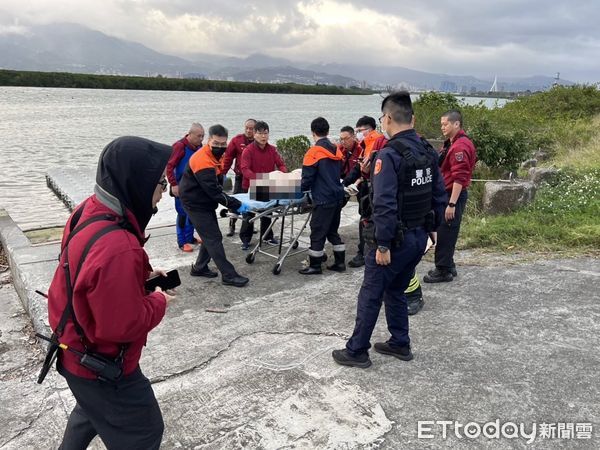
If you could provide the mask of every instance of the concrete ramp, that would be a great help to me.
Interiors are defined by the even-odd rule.
[[[46,179],[48,187],[60,198],[71,211],[86,198],[93,193],[93,189],[95,184],[96,168],[56,167],[48,170],[46,174]],[[174,202],[166,192],[162,200],[159,205],[159,212],[151,219],[147,229],[157,228],[167,226],[175,225],[176,216],[177,214],[174,206]]]

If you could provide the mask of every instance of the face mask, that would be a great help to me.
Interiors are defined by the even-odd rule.
[[[226,151],[226,147],[211,147],[211,149],[212,153],[217,160],[221,158],[225,152]]]
[[[158,211],[158,209],[156,206],[153,208],[152,215],[156,215]]]
[[[383,134],[385,138],[385,139],[390,140],[391,138],[388,132],[383,130],[382,129]]]
[[[364,138],[364,133],[361,131],[360,131],[356,133],[356,137],[357,141],[361,142]]]

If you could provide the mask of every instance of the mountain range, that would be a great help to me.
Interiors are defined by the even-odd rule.
[[[82,73],[140,75],[145,76],[168,76],[276,83],[324,84],[349,87],[354,86],[371,87],[375,89],[403,88],[411,90],[439,90],[453,92],[465,92],[486,91],[492,86],[492,79],[479,79],[475,77],[430,73],[397,66],[367,66],[355,64],[325,63],[317,64],[271,57],[263,54],[254,54],[244,58],[197,53],[179,57],[157,52],[141,44],[113,37],[77,24],[57,23],[28,27],[24,33],[0,33],[0,68],[19,70],[46,71],[62,71]],[[554,78],[543,76],[524,78],[498,78],[499,90],[508,91],[545,90],[554,82]],[[574,84],[567,81],[561,80],[562,84]]]

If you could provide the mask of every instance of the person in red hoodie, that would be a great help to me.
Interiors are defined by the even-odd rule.
[[[49,323],[60,343],[79,352],[94,352],[111,360],[122,369],[122,375],[114,380],[106,380],[82,364],[82,358],[71,351],[58,350],[57,370],[65,379],[76,400],[76,404],[69,418],[60,449],[85,449],[97,434],[108,448],[132,448],[159,449],[164,427],[161,412],[149,381],[139,368],[139,360],[149,332],[159,324],[172,297],[158,288],[153,292],[145,292],[144,283],[150,276],[165,272],[152,270],[144,246],[145,240],[144,231],[166,188],[165,168],[171,152],[170,146],[135,137],[121,137],[109,143],[101,153],[97,171],[95,193],[78,207],[67,222],[62,242],[60,260],[48,292],[48,307]],[[85,249],[91,244],[85,257]]]
[[[228,145],[224,156],[221,171],[221,175],[226,175],[235,161],[234,171],[235,177],[233,191],[233,195],[244,192],[242,185],[243,175],[241,169],[241,159],[244,149],[254,141],[254,130],[256,123],[256,119],[247,119],[244,125],[244,133],[239,134],[232,138]],[[237,219],[231,217],[229,225],[229,229],[227,236],[232,237],[235,233],[235,226]]]
[[[468,198],[468,188],[471,182],[472,174],[477,158],[475,146],[463,130],[462,115],[458,110],[450,110],[441,116],[441,130],[446,139],[439,159],[439,163],[446,190],[449,196],[449,201],[445,213],[445,217],[437,231],[437,241],[435,249],[435,269],[431,270],[424,278],[425,282],[431,283],[452,281],[457,275],[455,264],[453,257],[462,219]]]
[[[270,173],[276,170],[283,172],[288,172],[283,160],[276,147],[268,143],[269,135],[269,125],[263,121],[258,121],[255,126],[254,137],[254,142],[247,146],[242,155],[241,168],[243,176],[242,187],[245,192],[250,188],[250,180],[256,179],[262,174]],[[244,220],[240,232],[240,237],[242,241],[242,249],[248,251],[254,227],[248,220]],[[278,242],[274,237],[272,229],[266,236],[265,233],[271,223],[271,219],[263,217],[260,222],[260,230],[263,240],[275,246]],[[253,217],[250,213],[248,217]]]

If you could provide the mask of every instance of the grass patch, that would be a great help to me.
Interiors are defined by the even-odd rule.
[[[600,255],[600,167],[580,169],[569,167],[561,169],[557,178],[552,185],[545,184],[541,186],[533,203],[527,207],[511,214],[495,216],[484,216],[475,204],[468,210],[463,222],[458,248],[485,248],[501,251],[563,252],[567,251],[571,254],[584,254]]]

